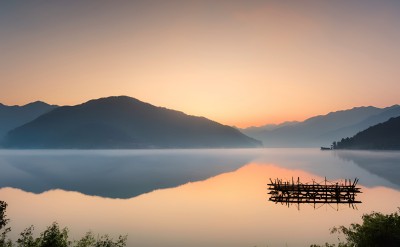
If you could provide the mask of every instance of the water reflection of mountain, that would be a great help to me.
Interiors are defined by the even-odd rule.
[[[233,171],[252,160],[251,155],[231,150],[218,150],[214,151],[206,150],[195,150],[167,151],[157,150],[155,151],[21,151],[11,151],[7,153],[2,153],[0,157],[0,187],[12,187],[35,193],[39,193],[53,189],[61,189],[69,191],[76,191],[89,195],[113,198],[130,198],[159,189],[175,187],[190,182],[204,180],[222,173]]]
[[[340,151],[336,152],[337,156],[343,160],[352,161],[360,167],[368,171],[373,174],[377,175],[389,181],[398,186],[400,186],[400,152],[392,151]]]
[[[0,150],[0,187],[14,187],[30,192],[39,193],[53,189],[61,189],[69,191],[77,191],[87,195],[94,195],[112,198],[129,198],[158,189],[175,187],[190,182],[201,181],[220,174],[233,171],[251,162],[264,165],[273,164],[280,167],[293,170],[294,178],[301,171],[305,171],[321,178],[326,177],[330,180],[358,177],[361,185],[371,187],[382,186],[400,190],[400,152],[344,151],[324,152],[314,149],[231,149],[226,150],[112,150],[104,151],[100,150],[86,151],[39,150],[33,151],[26,150],[22,151]],[[265,178],[266,184],[269,178],[276,178],[277,174],[271,174]]]

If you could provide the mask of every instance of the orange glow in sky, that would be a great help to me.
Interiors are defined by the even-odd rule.
[[[114,95],[127,95],[152,104],[182,111],[188,114],[204,116],[224,124],[242,127],[295,120],[302,120],[312,116],[357,106],[372,106],[382,107],[398,104],[400,88],[398,62],[400,58],[400,28],[400,2],[391,0],[373,1],[317,1],[313,0],[271,1],[117,1],[92,0],[88,1],[4,1],[0,3],[0,89],[0,102],[7,105],[24,104],[38,100],[60,105],[75,105],[91,99]]]

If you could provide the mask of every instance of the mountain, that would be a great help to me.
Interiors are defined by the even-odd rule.
[[[370,127],[377,124],[382,123],[386,121],[392,117],[395,117],[400,116],[400,107],[397,105],[395,105],[390,107],[384,108],[385,110],[378,114],[373,115],[358,123],[354,125],[344,127],[339,129],[332,132],[327,133],[323,136],[325,139],[336,140],[340,139],[341,137],[345,137],[352,136],[357,133]]]
[[[295,125],[299,123],[298,121],[287,121],[280,124],[269,124],[262,126],[258,127],[254,126],[243,129],[240,131],[246,132],[247,135],[256,135],[264,131],[271,131],[281,127]]]
[[[358,133],[350,138],[344,138],[335,145],[335,149],[364,149],[387,150],[400,150],[400,117],[395,117],[397,118],[392,118],[385,122],[372,126],[365,130]]]
[[[57,108],[50,112],[45,114],[30,122],[9,132],[4,140],[4,147],[11,148],[82,148],[86,149],[131,148],[225,148],[248,147],[261,147],[261,142],[246,136],[237,130],[202,117],[189,116],[181,112],[154,106],[126,96],[120,96],[97,99],[75,106],[65,106]]]
[[[328,145],[334,140],[338,140],[344,136],[351,136],[364,129],[376,124],[386,121],[391,117],[395,117],[400,116],[400,105],[395,105],[387,108],[365,107],[359,107],[335,112],[310,118],[302,122],[292,122],[283,124],[270,129],[262,128],[264,127],[245,129],[240,130],[245,134],[251,137],[261,140],[266,147],[316,147]]]
[[[10,106],[4,105],[0,103],[0,141],[4,137],[7,132],[13,129],[33,120],[39,116],[57,107],[57,106],[48,104],[40,101],[38,101],[22,106]]]

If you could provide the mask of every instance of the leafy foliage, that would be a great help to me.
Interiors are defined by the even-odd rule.
[[[11,230],[11,228],[7,227],[7,225],[9,221],[10,220],[5,217],[7,217],[6,214],[7,203],[3,201],[0,201],[0,247],[8,247],[12,246],[12,242],[9,240],[7,240],[7,235]]]
[[[353,223],[348,227],[343,226],[335,227],[331,230],[332,235],[333,233],[345,234],[346,242],[340,242],[337,247],[355,247],[359,246],[366,247],[396,247],[400,246],[400,207],[398,212],[386,215],[378,212],[373,212],[370,214],[364,214],[362,217],[363,222],[360,224]],[[335,247],[335,245],[326,243],[324,247]],[[323,247],[318,245],[311,245],[311,247]]]
[[[10,219],[7,219],[5,214],[7,206],[7,203],[3,201],[0,201],[0,230],[4,228],[7,224],[9,220]]]
[[[22,232],[21,231],[20,236],[17,241],[17,247],[35,247],[40,246],[39,239],[35,239],[33,236],[34,226],[31,226],[27,228]]]
[[[49,226],[38,237],[34,238],[34,226],[31,226],[22,231],[15,244],[7,238],[7,234],[12,230],[6,227],[10,220],[6,218],[6,213],[7,203],[0,201],[0,247],[122,247],[126,246],[127,236],[119,236],[117,240],[115,240],[107,235],[103,235],[95,237],[92,232],[88,232],[79,240],[71,241],[68,234],[69,232],[68,227],[61,228],[56,221]]]
[[[54,246],[63,247],[67,247],[70,245],[70,241],[68,241],[68,229],[66,228],[60,229],[57,223],[55,221],[51,226],[47,227],[47,228],[44,232],[40,234],[40,238],[38,242],[39,242],[41,247],[50,247]]]

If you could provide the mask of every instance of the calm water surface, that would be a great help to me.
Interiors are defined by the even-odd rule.
[[[5,200],[9,205],[8,212],[14,236],[33,223],[38,233],[56,220],[61,226],[68,226],[72,237],[79,238],[89,230],[102,234],[108,233],[115,237],[119,234],[128,234],[128,246],[199,246],[231,247],[240,246],[308,246],[313,243],[335,242],[338,235],[329,235],[329,229],[335,226],[359,222],[362,214],[374,211],[389,213],[396,211],[400,204],[400,152],[339,151],[335,152],[312,149],[242,149],[236,150],[109,150],[84,151],[64,150],[36,150],[32,151],[0,150],[0,200]],[[291,179],[293,175],[304,181],[324,181],[357,177],[363,192],[358,198],[364,202],[355,210],[343,206],[339,207],[324,205],[317,209],[310,205],[302,205],[299,209],[269,202],[266,188],[269,178]]]

